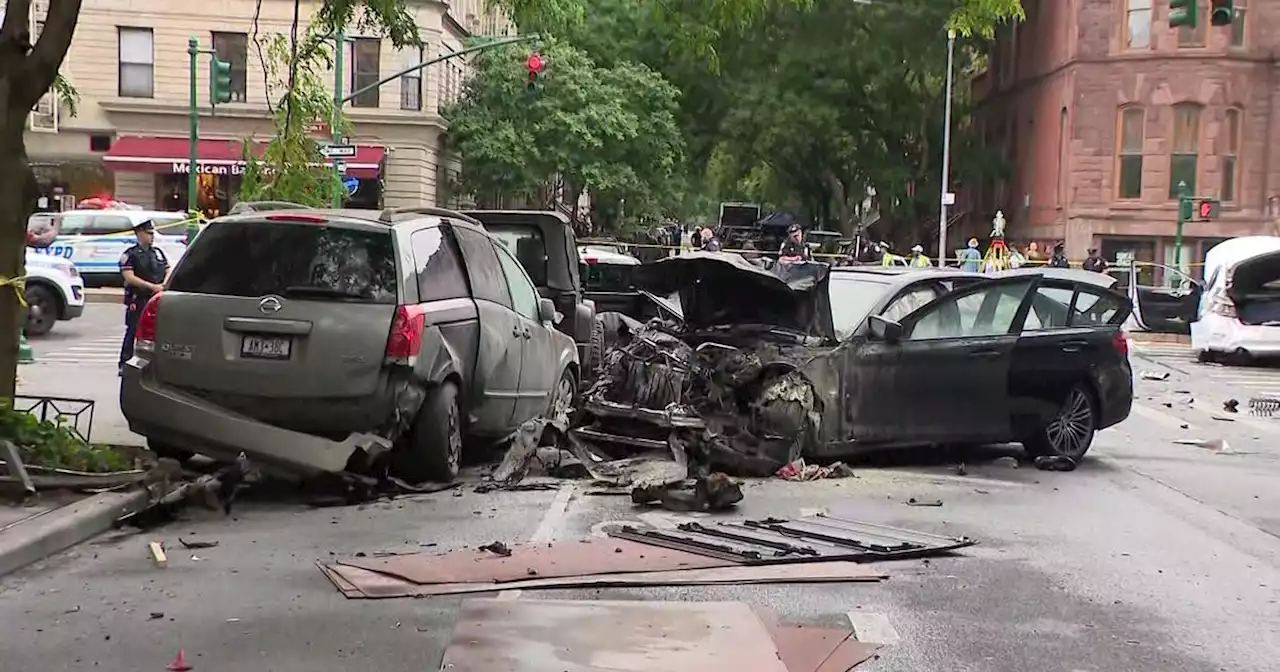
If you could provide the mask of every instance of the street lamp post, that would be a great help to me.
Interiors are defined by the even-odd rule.
[[[343,102],[344,76],[344,55],[346,43],[345,33],[340,29],[334,34],[335,46],[334,60],[335,64],[334,91],[332,117],[329,121],[331,134],[331,142],[335,145],[341,144],[341,118]],[[340,180],[342,179],[341,159],[331,159],[335,176]],[[332,199],[332,207],[336,209],[341,207],[343,200],[341,192],[335,192]]]
[[[948,207],[950,157],[952,114],[953,68],[955,38],[956,34],[954,30],[948,30],[947,68],[945,94],[944,129],[940,197],[939,244],[939,266],[944,266],[948,255],[947,249]]]

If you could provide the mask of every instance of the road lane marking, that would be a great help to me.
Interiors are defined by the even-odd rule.
[[[858,642],[888,646],[899,644],[900,636],[885,614],[877,613],[848,612],[847,616],[854,630],[854,636]]]
[[[566,516],[568,505],[574,493],[574,483],[570,482],[560,487],[551,503],[545,512],[537,528],[527,541],[527,545],[548,544],[554,541]],[[498,592],[497,599],[508,600],[518,599],[523,592],[518,589]]]

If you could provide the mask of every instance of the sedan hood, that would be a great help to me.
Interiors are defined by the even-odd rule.
[[[697,330],[714,327],[740,325],[761,325],[783,328],[822,338],[833,338],[833,332],[828,290],[828,265],[820,263],[777,264],[773,270],[765,270],[751,263],[739,255],[719,252],[690,252],[637,267],[633,279],[636,287],[663,296],[678,293],[686,327]]]

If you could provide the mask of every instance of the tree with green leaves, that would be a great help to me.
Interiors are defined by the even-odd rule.
[[[545,67],[532,91],[528,90],[527,48],[500,48],[478,54],[473,62],[475,69],[460,101],[445,112],[451,143],[463,158],[460,188],[483,206],[499,206],[504,197],[536,198],[543,185],[558,179],[568,186],[565,197],[573,208],[584,191],[589,191],[593,199],[625,203],[629,215],[658,217],[666,206],[681,196],[684,143],[676,119],[679,91],[646,66],[624,62],[603,68],[570,44],[549,39],[541,47]]]
[[[19,337],[19,312],[23,283],[26,222],[39,196],[39,188],[29,164],[24,137],[28,116],[41,97],[53,89],[65,98],[74,92],[58,75],[78,23],[83,0],[50,0],[41,33],[33,42],[30,23],[31,0],[6,0],[4,19],[0,27],[0,174],[7,178],[0,181],[0,399],[14,396]],[[420,43],[417,26],[404,0],[323,0],[313,20],[315,35],[327,35],[349,26],[388,37],[396,46]],[[286,110],[290,107],[289,100],[298,97],[296,93],[285,95]],[[309,103],[293,101],[301,107]],[[296,62],[291,50],[290,62]]]

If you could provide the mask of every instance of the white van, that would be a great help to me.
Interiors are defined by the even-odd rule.
[[[89,285],[119,278],[119,261],[125,250],[136,243],[136,238],[132,231],[134,226],[150,219],[156,226],[155,244],[163,251],[171,265],[175,265],[185,251],[185,213],[139,210],[73,210],[55,214],[53,222],[58,234],[50,246],[33,248],[36,253],[69,259]]]

